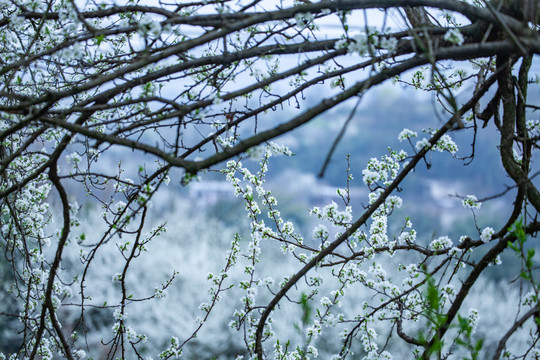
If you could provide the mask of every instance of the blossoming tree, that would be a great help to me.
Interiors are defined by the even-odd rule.
[[[206,324],[219,300],[233,288],[242,291],[239,307],[230,310],[231,325],[245,341],[245,349],[236,356],[247,359],[301,359],[317,357],[320,340],[337,328],[341,341],[333,347],[333,358],[391,359],[394,343],[402,343],[412,358],[478,358],[481,351],[494,358],[538,358],[539,288],[533,249],[525,243],[539,231],[540,194],[535,183],[534,154],[540,139],[540,123],[531,119],[538,108],[527,89],[535,83],[530,71],[540,51],[537,2],[529,0],[401,0],[245,1],[209,0],[189,2],[14,0],[1,2],[0,69],[0,244],[5,285],[1,298],[11,307],[0,315],[17,343],[0,359],[79,359],[91,356],[111,359],[176,358]],[[349,101],[357,101],[378,84],[394,81],[434,94],[448,118],[438,129],[425,129],[425,137],[407,128],[397,135],[405,146],[371,159],[364,169],[349,169],[360,174],[370,192],[364,209],[351,209],[349,188],[337,190],[344,202],[311,209],[312,216],[321,222],[310,235],[300,234],[289,220],[281,218],[277,199],[265,187],[266,164],[274,153],[290,155],[290,150],[270,141]],[[145,354],[146,335],[132,330],[126,313],[132,303],[160,299],[175,280],[176,273],[149,294],[132,294],[127,278],[148,244],[165,230],[165,225],[149,226],[150,200],[170,181],[188,182],[206,170],[220,170],[245,202],[252,229],[249,241],[234,236],[219,273],[210,275],[210,300],[203,305],[192,335],[181,339],[171,334],[170,345],[154,354]],[[396,193],[405,178],[435,150],[455,156],[458,148],[450,136],[455,130],[475,134],[488,125],[501,135],[497,145],[502,164],[513,185],[504,191],[513,194],[506,221],[462,236],[459,241],[443,236],[425,242],[409,218],[398,218],[393,211],[403,205]],[[473,334],[479,311],[464,308],[470,290],[503,252],[513,252],[522,260],[520,297],[513,322],[501,331],[496,348],[485,350]],[[105,303],[94,303],[86,285],[96,257],[110,244],[115,244],[122,271],[113,276],[117,296]],[[89,200],[102,206],[107,229],[91,238],[76,229],[85,218],[77,214],[80,206],[71,199],[77,188],[85,190]],[[111,313],[114,321],[105,355],[95,355],[85,341],[85,321],[90,313]],[[266,247],[276,243],[296,269],[280,279],[271,279],[258,268]],[[272,327],[288,302],[302,308],[302,342],[283,338]],[[135,180],[123,176],[126,161],[113,168],[110,160],[124,148],[142,159]],[[80,248],[80,273],[70,273],[64,254],[70,247]],[[364,296],[354,311],[341,312],[340,302],[362,291]],[[481,199],[467,194],[462,203],[475,214],[481,211]],[[516,349],[509,346],[518,331],[529,333],[527,346]],[[396,277],[388,276],[380,259],[395,256]],[[304,102],[304,94],[317,87],[327,94],[313,102]],[[254,172],[241,162],[247,156],[260,156],[260,167]],[[238,283],[227,276],[237,266],[246,275]],[[288,108],[280,120],[267,120],[267,113]],[[77,308],[78,318],[65,316],[64,304]],[[323,280],[334,287],[328,294],[319,291]],[[400,224],[397,233],[389,233],[389,223]]]

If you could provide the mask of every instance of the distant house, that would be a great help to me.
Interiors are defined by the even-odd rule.
[[[220,201],[236,199],[233,186],[229,183],[225,181],[206,181],[202,182],[196,182],[189,185],[189,197],[200,205],[205,206],[209,206],[214,205]],[[307,202],[308,206],[323,206],[333,201],[337,202],[338,204],[342,203],[341,197],[337,194],[335,186],[318,183],[313,186],[303,188],[302,190],[294,188],[291,194],[297,201]],[[351,198],[358,198],[367,196],[367,190],[358,188],[350,188],[350,194]]]
[[[336,191],[336,188],[332,186],[319,184],[315,187],[310,188],[309,195],[309,206],[322,206],[327,204],[332,201],[339,202],[340,198]]]
[[[204,206],[213,205],[219,201],[228,200],[235,200],[234,187],[229,183],[225,181],[205,181],[203,182],[194,182],[189,185],[189,196],[195,201]]]
[[[308,201],[310,206],[323,206],[333,201],[339,204],[342,204],[342,199],[337,193],[336,187],[330,185],[322,184],[318,184],[316,187],[310,188]],[[353,198],[359,199],[363,197],[367,197],[367,191],[364,189],[353,187],[350,190],[350,197]]]

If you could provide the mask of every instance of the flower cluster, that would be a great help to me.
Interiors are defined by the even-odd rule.
[[[463,207],[473,209],[480,209],[482,205],[482,203],[478,201],[477,197],[473,195],[467,195],[466,198],[463,199],[462,202]]]
[[[450,248],[454,245],[451,239],[447,236],[443,236],[436,239],[435,239],[430,243],[429,248],[434,251],[438,251]]]
[[[380,35],[376,29],[370,27],[367,34],[362,33],[352,36],[349,40],[345,39],[338,40],[335,45],[336,49],[346,48],[348,53],[354,53],[362,56],[374,54],[377,49],[387,50],[388,54],[392,54],[396,51],[398,44],[398,40],[393,37],[388,37]]]
[[[482,230],[481,235],[480,237],[482,241],[486,243],[487,242],[491,240],[494,233],[494,229],[490,227],[487,227]]]
[[[397,175],[400,168],[400,162],[406,160],[407,154],[403,149],[398,152],[389,149],[389,155],[385,155],[380,160],[376,158],[371,158],[366,167],[362,172],[364,183],[369,186],[389,186],[393,180]]]
[[[418,136],[417,132],[413,131],[409,129],[406,128],[402,130],[398,136],[398,139],[400,142],[404,140],[410,140],[410,139]]]
[[[458,149],[457,145],[451,138],[451,137],[444,133],[435,145],[431,146],[429,140],[425,137],[417,141],[415,146],[418,151],[423,149],[430,150],[435,150],[439,152],[445,152],[445,151],[449,152],[453,155],[457,154]]]
[[[464,43],[464,38],[462,33],[456,28],[452,28],[447,31],[444,36],[444,40],[445,40],[455,45],[460,46]]]
[[[313,27],[313,21],[315,17],[313,14],[309,13],[297,13],[294,18],[295,18],[297,25],[301,28]]]
[[[162,359],[171,359],[169,358],[179,359],[182,353],[182,349],[180,347],[181,345],[177,337],[172,337],[170,343],[169,347],[161,353],[159,354],[159,358]]]

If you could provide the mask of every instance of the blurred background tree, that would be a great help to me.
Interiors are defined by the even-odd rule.
[[[94,358],[175,358],[199,342],[214,313],[227,313],[234,346],[210,356],[289,359],[316,357],[320,348],[328,358],[391,358],[392,351],[402,357],[435,358],[492,356],[496,358],[533,358],[537,357],[538,285],[534,248],[526,243],[539,232],[540,194],[535,181],[540,122],[534,119],[538,106],[535,56],[540,52],[537,1],[380,0],[288,1],[103,2],[18,0],[1,2],[0,78],[0,190],[2,266],[1,329],[10,343],[2,348],[12,359]],[[167,229],[158,219],[176,208],[165,188],[169,183],[186,185],[207,172],[224,175],[246,207],[244,234],[228,234],[228,241],[212,249],[224,257],[206,278],[210,300],[197,305],[201,316],[189,316],[190,329],[179,338],[169,333],[167,343],[149,340],[152,329],[135,330],[136,315],[127,310],[163,298],[179,276],[174,270],[143,281],[153,265],[139,261]],[[292,155],[288,148],[271,141],[277,138],[293,143],[304,125],[341,123],[333,142],[315,145],[322,164],[319,174],[325,177],[341,140],[354,129],[363,130],[356,120],[375,87],[388,82],[432,95],[437,122],[418,128],[408,102],[396,109],[404,131],[362,134],[392,148],[373,154],[365,168],[347,158],[344,187],[337,192],[343,211],[327,195],[318,198],[327,202],[311,209],[314,231],[305,235],[293,225],[306,219],[295,210],[281,214],[265,181],[271,155]],[[508,177],[500,188],[479,198],[469,193],[455,194],[471,212],[474,227],[464,230],[456,243],[438,229],[419,238],[399,195],[407,182],[440,159],[434,152],[445,152],[482,173],[482,167],[501,167]],[[464,309],[474,285],[490,277],[489,265],[500,263],[501,255],[514,257],[513,275],[520,276],[519,302],[511,304],[512,319],[491,342],[496,350],[486,350],[474,336],[479,311]],[[481,132],[497,133],[497,156],[490,165],[474,162]],[[505,210],[487,226],[477,219],[482,204],[495,199],[503,201]],[[291,306],[313,315],[301,318],[302,337],[286,333]],[[351,173],[362,174],[364,197],[351,199]],[[467,134],[469,152],[462,156],[450,135]],[[509,346],[521,328],[529,336],[515,347]],[[346,288],[353,304],[341,312]],[[430,208],[429,202],[413,203],[409,209]],[[196,268],[217,265],[214,255]],[[340,328],[325,339],[325,327]],[[284,266],[268,265],[285,256]],[[97,213],[101,225],[90,226]],[[226,294],[236,300],[220,301]],[[193,205],[189,211],[204,212]],[[346,144],[356,150],[363,145]]]

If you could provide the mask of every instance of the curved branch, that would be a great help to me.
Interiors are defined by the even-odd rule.
[[[431,340],[422,356],[423,359],[429,359],[429,350],[434,344],[437,339],[442,339],[449,329],[452,322],[457,314],[473,285],[485,269],[503,250],[507,248],[509,242],[516,241],[516,237],[513,233],[505,237],[500,237],[500,239],[482,258],[477,264],[464,282],[452,305],[446,314],[446,319],[444,324],[438,329],[437,333]],[[536,222],[527,226],[526,233],[534,233],[540,230],[540,222]],[[494,236],[498,236],[496,233]]]
[[[513,150],[514,136],[518,114],[514,92],[514,83],[508,56],[497,55],[497,66],[499,71],[498,80],[500,93],[503,105],[503,114],[500,144],[500,154],[503,165],[506,171],[518,186],[523,188],[527,197],[536,210],[540,212],[540,193],[526,174],[515,161],[513,155]]]
[[[526,313],[517,321],[513,325],[505,334],[501,339],[499,343],[495,353],[493,357],[493,360],[499,359],[506,345],[507,341],[513,333],[525,323],[529,318],[533,317],[537,318],[539,315],[539,307],[533,307]]]
[[[65,355],[68,360],[74,360],[68,343],[56,318],[54,305],[52,301],[52,293],[54,285],[54,281],[60,266],[63,251],[67,242],[70,230],[70,207],[67,194],[59,179],[57,172],[57,163],[55,159],[51,164],[49,168],[49,178],[57,190],[61,200],[63,212],[63,226],[60,238],[58,244],[54,260],[49,271],[49,274],[45,296],[41,312],[40,323],[32,352],[29,358],[34,359],[38,350],[41,345],[41,340],[46,327],[46,314],[48,313],[57,335],[60,340]]]

